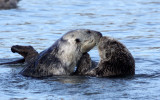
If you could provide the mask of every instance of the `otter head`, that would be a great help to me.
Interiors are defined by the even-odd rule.
[[[11,51],[14,53],[18,53],[19,54],[25,58],[32,55],[36,55],[39,53],[31,46],[25,46],[15,45],[11,47]]]
[[[101,38],[99,42],[98,47],[99,54],[101,59],[106,60],[110,60],[112,57],[113,55],[114,57],[115,47],[117,47],[118,42],[114,39],[110,37],[105,36]]]
[[[102,36],[102,34],[100,32],[92,30],[86,29],[77,29],[79,30],[74,30],[69,32],[62,37],[64,40],[69,40],[67,41],[71,44],[77,45],[77,47],[79,47],[80,52],[85,53],[92,49],[95,45],[97,45],[99,41]]]

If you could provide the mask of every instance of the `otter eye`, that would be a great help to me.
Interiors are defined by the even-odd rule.
[[[80,39],[75,39],[76,43],[82,42],[80,40]]]
[[[92,32],[89,30],[86,32],[89,34]]]

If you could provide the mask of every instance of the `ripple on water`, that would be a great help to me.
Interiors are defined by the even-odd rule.
[[[42,1],[32,0],[29,1],[25,0],[21,0],[18,9],[4,10],[0,10],[0,62],[12,61],[15,60],[15,57],[19,58],[20,56],[16,54],[11,53],[10,48],[13,45],[19,44],[20,45],[32,45],[36,50],[40,52],[45,49],[49,47],[59,38],[65,33],[70,30],[83,28],[87,28],[99,31],[105,36],[109,36],[113,37],[117,39],[127,46],[128,49],[130,50],[134,57],[136,62],[136,76],[129,78],[105,78],[83,77],[66,76],[58,77],[54,77],[38,79],[28,77],[24,77],[18,74],[21,69],[23,65],[4,65],[0,66],[1,69],[0,74],[0,99],[62,99],[68,100],[75,99],[89,99],[87,100],[94,99],[150,99],[155,99],[159,98],[160,92],[159,94],[160,88],[159,87],[160,81],[159,52],[160,46],[159,42],[160,32],[159,1],[147,0],[148,1],[140,0],[131,1],[127,0],[104,0],[96,1],[90,0],[86,1],[82,0],[72,0],[68,1],[56,0],[40,0]],[[93,60],[99,61],[99,56],[98,51],[96,46],[94,49],[89,52]]]

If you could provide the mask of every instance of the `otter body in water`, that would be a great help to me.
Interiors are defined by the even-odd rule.
[[[12,52],[14,52],[18,53],[23,56],[25,60],[26,66],[20,73],[25,76],[38,77],[48,76],[57,75],[69,75],[74,72],[75,67],[78,62],[83,54],[84,53],[85,53],[92,49],[99,41],[102,36],[103,35],[99,32],[91,30],[85,29],[80,29],[78,30],[74,30],[69,32],[65,34],[59,39],[50,47],[39,54],[35,51],[33,47],[27,46],[17,46],[19,45],[14,46],[11,48]]]
[[[17,5],[20,0],[0,0],[0,9],[8,9],[17,8]]]
[[[93,62],[91,61],[89,56],[82,56],[82,60],[80,64],[77,66],[77,70],[76,75],[94,76],[101,77],[112,77],[127,76],[134,75],[135,73],[135,61],[133,57],[129,51],[123,44],[116,40],[112,38],[104,36],[104,37],[101,38],[98,45],[98,49],[100,57],[100,60],[98,64],[93,66],[93,65],[89,63]],[[93,67],[95,68],[90,68]],[[86,67],[83,67],[84,66]]]

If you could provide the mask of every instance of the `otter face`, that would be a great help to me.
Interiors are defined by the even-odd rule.
[[[79,48],[82,53],[88,52],[90,50],[96,45],[97,45],[99,41],[102,36],[102,34],[100,32],[92,30],[86,29],[77,29],[79,30],[74,30],[69,32],[63,36],[64,41],[65,40],[69,40],[67,41],[71,44],[77,44]]]
[[[116,46],[118,49],[117,44],[116,40],[115,40],[112,38],[105,36],[101,38],[99,42],[98,47],[99,54],[101,58],[101,59],[110,60],[111,59],[113,54],[114,54]]]

